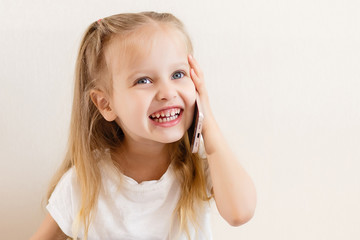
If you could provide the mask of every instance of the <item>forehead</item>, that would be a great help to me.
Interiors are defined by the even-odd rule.
[[[146,25],[135,30],[135,31],[125,35],[115,35],[110,41],[105,51],[105,57],[106,63],[109,69],[113,74],[130,67],[138,66],[145,62],[151,56],[155,54],[165,54],[165,48],[162,52],[162,47],[173,46],[169,48],[176,53],[176,56],[186,56],[191,52],[187,44],[186,37],[179,30],[169,26],[163,25],[164,26],[154,25]]]

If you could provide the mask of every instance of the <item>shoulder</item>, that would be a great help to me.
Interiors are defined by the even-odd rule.
[[[64,193],[70,192],[77,188],[78,188],[78,184],[76,174],[75,168],[73,167],[63,174],[63,175],[57,184],[55,188],[51,197],[52,197],[57,194],[60,193],[66,194]]]
[[[71,168],[67,171],[64,173],[59,182],[58,185],[64,184],[75,181],[76,175],[75,167],[73,167]]]
[[[69,199],[74,200],[74,198],[79,198],[80,186],[77,179],[75,167],[71,167],[67,172],[65,172],[57,184],[51,196],[50,197],[49,202],[54,201],[61,199],[64,200]]]
[[[56,185],[56,186],[51,196],[50,197],[49,201],[53,200],[55,196],[59,195],[60,194],[64,194],[73,190],[73,188],[76,188],[78,184],[77,183],[76,172],[74,167],[72,167],[62,175],[62,176]]]

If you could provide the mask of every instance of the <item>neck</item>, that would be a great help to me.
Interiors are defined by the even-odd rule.
[[[151,165],[162,160],[167,159],[168,159],[169,155],[168,153],[167,144],[155,142],[139,142],[129,138],[125,138],[123,144],[124,153],[129,160],[130,158],[132,162],[136,162],[140,164]]]
[[[118,163],[121,171],[127,176],[132,178],[138,182],[146,181],[151,180],[158,180],[166,171],[170,163],[170,159],[168,151],[167,144],[154,142],[148,143],[141,142],[137,142],[129,138],[125,138],[123,142],[121,147],[112,154],[113,159]]]

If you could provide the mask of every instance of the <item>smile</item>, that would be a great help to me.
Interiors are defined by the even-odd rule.
[[[172,123],[179,122],[177,121],[181,114],[182,110],[183,109],[179,108],[175,107],[176,108],[172,108],[164,110],[159,111],[154,113],[149,116],[150,119],[157,123]]]

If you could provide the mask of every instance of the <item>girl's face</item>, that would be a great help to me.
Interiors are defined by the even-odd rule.
[[[113,79],[113,93],[110,100],[110,106],[116,116],[115,120],[123,130],[125,137],[140,142],[152,142],[169,143],[174,142],[182,138],[186,130],[190,127],[193,117],[196,94],[195,87],[190,77],[189,66],[187,58],[188,53],[183,36],[177,31],[173,29],[147,26],[139,30],[132,36],[128,37],[125,41],[114,38],[105,55],[107,64]]]

